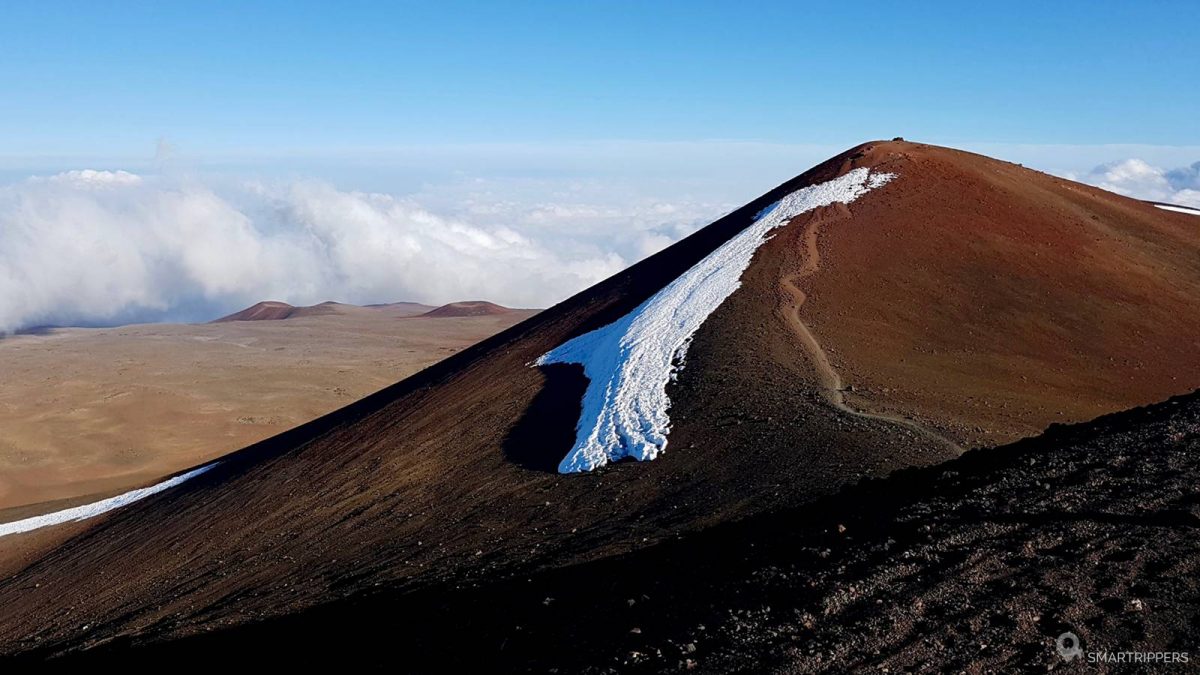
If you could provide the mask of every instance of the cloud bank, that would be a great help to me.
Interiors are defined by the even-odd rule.
[[[436,213],[408,197],[340,190],[322,181],[216,184],[115,171],[82,170],[31,178],[0,188],[0,332],[42,325],[100,325],[142,321],[204,321],[267,298],[305,305],[328,300],[363,303],[409,300],[431,303],[483,298],[514,306],[545,307],[618,271],[639,258],[666,245],[719,214],[714,205],[682,206],[640,201],[627,208],[599,205],[576,189],[574,201],[495,201],[491,186],[483,185],[474,197]]]
[[[588,158],[491,173],[491,177],[469,177],[443,161],[437,183],[421,183],[429,168],[413,168],[406,195],[344,189],[326,181],[287,179],[236,181],[226,178],[185,178],[157,172],[72,170],[0,184],[0,333],[43,325],[108,325],[146,321],[206,321],[268,298],[307,305],[328,300],[363,303],[409,300],[434,304],[465,299],[487,299],[514,306],[547,307],[674,242],[799,170],[824,148],[721,144],[718,163],[697,149],[685,154],[691,169],[653,164],[653,157],[676,157],[682,150],[674,146],[633,163],[620,152],[591,148]],[[1197,150],[1107,146],[1087,153],[1075,147],[1039,154],[1017,147],[991,153],[1039,166],[1053,160],[1069,164],[1058,174],[1136,198],[1200,207],[1200,162],[1171,170]],[[727,154],[740,152],[773,160],[764,175],[730,171]],[[405,182],[378,166],[351,173],[350,184]],[[1109,161],[1090,170],[1077,168],[1120,151],[1148,158]],[[643,160],[655,170],[630,173]],[[598,161],[604,172],[584,170]]]
[[[1082,175],[1068,175],[1068,177],[1120,194],[1145,200],[1177,204],[1200,208],[1200,161],[1186,167],[1169,170],[1162,169],[1140,159],[1126,159],[1120,161],[1103,164]]]

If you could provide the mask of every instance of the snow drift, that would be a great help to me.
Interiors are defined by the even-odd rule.
[[[0,537],[21,533],[57,524],[88,519],[130,504],[180,484],[207,471],[216,466],[217,462],[193,470],[148,487],[137,489],[97,502],[7,523],[0,524]]]
[[[771,231],[807,211],[837,203],[849,203],[894,177],[888,173],[871,174],[867,168],[856,169],[837,179],[797,190],[761,212],[752,224],[615,323],[572,339],[540,357],[533,365],[582,364],[589,382],[584,396],[575,444],[559,465],[560,473],[588,471],[625,457],[650,461],[666,448],[670,424],[666,386],[675,371],[682,366],[689,340],[712,312],[741,285],[741,276]]]

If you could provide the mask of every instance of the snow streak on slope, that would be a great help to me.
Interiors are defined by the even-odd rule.
[[[588,471],[627,456],[640,460],[653,459],[665,449],[670,426],[666,385],[681,364],[691,337],[713,311],[740,286],[740,277],[771,230],[810,210],[836,203],[849,203],[894,177],[888,173],[871,174],[867,168],[858,168],[837,179],[797,190],[761,212],[752,224],[622,318],[609,325],[573,339],[540,357],[534,365],[581,363],[590,382],[584,395],[575,445],[558,466],[561,473]]]
[[[1188,207],[1160,204],[1155,204],[1156,207],[1165,210],[1194,215],[1200,215],[1200,209],[1196,209]]]
[[[0,537],[8,535],[26,532],[40,528],[72,521],[78,521],[88,519],[130,504],[180,484],[215,467],[219,462],[201,467],[149,487],[134,490],[97,502],[21,520],[0,524]]]

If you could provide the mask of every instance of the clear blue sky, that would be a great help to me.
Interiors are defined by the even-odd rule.
[[[418,144],[640,140],[752,139],[773,142],[847,144],[894,134],[940,142],[1200,144],[1200,2],[873,3],[725,2],[423,2],[419,3],[205,2],[8,2],[0,3],[0,156],[113,155],[142,151],[162,136],[197,153],[315,152]]]

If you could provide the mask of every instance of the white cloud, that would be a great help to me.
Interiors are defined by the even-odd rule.
[[[732,195],[709,186],[700,190],[670,182],[634,181],[619,179],[507,179],[478,178],[426,187],[414,197],[438,212],[481,225],[505,226],[527,232],[559,250],[576,254],[611,252],[630,262],[643,258],[686,236],[754,197],[754,193]]]
[[[44,180],[56,183],[66,184],[81,188],[88,187],[104,188],[109,186],[134,185],[141,182],[141,176],[124,171],[109,171],[87,169],[66,171],[43,179],[34,178],[33,181]]]
[[[1179,189],[1200,189],[1200,160],[1189,166],[1172,170],[1167,172],[1166,176],[1171,185]]]
[[[1140,159],[1133,158],[1103,164],[1082,175],[1068,175],[1068,177],[1123,195],[1146,200],[1200,207],[1200,161],[1190,166],[1168,171]]]
[[[73,170],[0,184],[0,331],[45,324],[72,325],[167,320],[206,320],[266,298],[306,304],[332,299],[357,303],[412,300],[434,303],[480,297],[511,305],[547,306],[666,246],[842,148],[751,143],[708,142],[688,144],[612,144],[526,149],[507,147],[401,153],[399,158],[331,168],[316,160],[290,170],[331,176],[341,184],[277,177],[282,174],[213,167],[213,177],[201,180],[173,175],[182,160],[166,146],[138,172]],[[1171,170],[1198,156],[1198,146],[992,146],[972,148],[1144,199],[1200,206],[1200,163]],[[7,166],[0,156],[0,175],[28,175],[27,170]],[[233,182],[232,175],[277,176],[256,182]],[[371,185],[378,193],[345,188]]]
[[[715,216],[712,206],[663,205],[660,201],[623,209],[596,203],[577,191],[573,201],[493,201],[486,189],[455,209],[436,213],[411,198],[341,190],[321,181],[299,181],[216,186],[200,182],[118,172],[84,170],[24,180],[0,189],[0,332],[38,325],[81,325],[153,320],[206,320],[265,298],[305,305],[330,299],[358,303],[411,300],[435,303],[480,297],[515,306],[547,306],[616,272],[638,258],[673,241]]]

